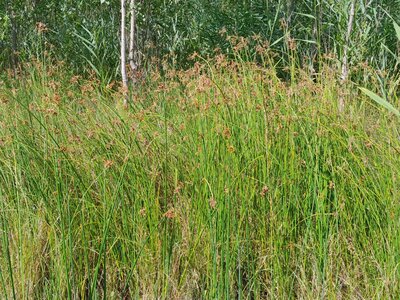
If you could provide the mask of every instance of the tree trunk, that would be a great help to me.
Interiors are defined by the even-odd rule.
[[[137,64],[135,60],[135,51],[136,45],[135,41],[136,33],[136,26],[135,5],[135,0],[131,0],[130,3],[130,11],[131,15],[130,20],[130,33],[129,48],[129,52],[128,50],[129,55],[128,57],[130,66],[132,73],[132,80],[134,84],[136,81],[136,74]]]
[[[121,0],[121,52],[120,56],[121,62],[121,68],[122,84],[124,99],[124,106],[127,106],[128,96],[128,82],[126,68],[126,54],[125,27],[126,22],[125,19],[126,14],[125,5],[125,0]]]
[[[348,59],[348,53],[351,35],[353,29],[353,25],[355,12],[355,8],[356,0],[352,0],[350,8],[349,15],[347,30],[345,40],[342,63],[342,69],[340,81],[341,81],[341,85],[344,85],[348,77],[349,72]],[[344,107],[345,109],[344,97],[340,95],[339,104],[339,111],[343,113]]]

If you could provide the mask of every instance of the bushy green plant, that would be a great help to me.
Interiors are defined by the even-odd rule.
[[[206,56],[214,56],[216,47],[228,54],[233,54],[233,50],[220,32],[224,28],[228,35],[248,37],[258,35],[267,40],[281,56],[280,66],[282,69],[290,65],[291,56],[284,41],[288,38],[294,39],[297,46],[296,55],[299,62],[313,67],[318,71],[318,62],[322,56],[334,54],[341,60],[344,48],[350,0],[331,1],[311,0],[295,1],[291,0],[213,1],[207,0],[169,1],[136,1],[138,54],[143,68],[154,62],[153,57],[161,60],[167,55],[176,66],[190,67],[189,56],[196,52]],[[24,0],[8,1],[2,3],[2,9],[8,17],[14,11],[18,30],[18,48],[22,60],[29,59],[36,48],[35,27],[38,22],[45,24],[49,30],[46,34],[46,39],[56,57],[66,61],[79,71],[94,70],[105,78],[116,77],[118,73],[119,22],[120,10],[118,1],[100,1],[96,0],[84,1],[28,1]],[[390,54],[396,52],[397,42],[393,33],[392,20],[400,22],[397,12],[400,8],[400,1],[383,0],[379,1],[357,1],[354,31],[351,35],[349,49],[351,66],[366,61],[382,70],[394,72],[395,58]],[[6,43],[10,45],[11,31],[7,30]],[[355,74],[352,79],[357,80],[359,74]]]
[[[213,60],[202,60],[186,71],[166,68],[164,77],[156,70],[134,91],[130,109],[121,108],[122,92],[101,84],[97,78],[87,79],[75,75],[61,64],[45,65],[37,63],[24,66],[26,73],[17,79],[7,78],[0,87],[0,294],[10,298],[135,298],[192,299],[273,298],[287,299],[346,298],[396,298],[400,295],[398,259],[400,253],[399,158],[398,120],[375,112],[354,89],[337,85],[337,69],[321,63],[320,80],[312,81],[307,70],[295,69],[290,85],[279,79],[270,58],[271,52],[263,50],[264,65],[226,59],[222,54]],[[337,112],[336,101],[343,95],[349,99],[346,113]]]

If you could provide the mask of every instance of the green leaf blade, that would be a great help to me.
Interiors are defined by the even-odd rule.
[[[371,91],[365,88],[359,87],[360,90],[366,95],[380,105],[384,107],[397,116],[400,117],[400,111],[398,110],[392,105],[387,101],[378,95]]]
[[[397,35],[398,40],[400,41],[400,27],[394,20],[393,24]]]

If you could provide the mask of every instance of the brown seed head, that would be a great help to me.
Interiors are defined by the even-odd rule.
[[[214,197],[211,197],[209,201],[210,206],[213,210],[214,208],[215,210],[217,203]]]
[[[37,22],[36,25],[36,29],[39,34],[44,33],[42,32],[47,32],[48,30],[47,25],[41,22]]]
[[[104,167],[107,169],[111,168],[114,163],[112,160],[105,160],[104,163]]]
[[[173,208],[170,209],[164,214],[164,218],[165,217],[168,219],[174,219],[176,216],[175,212]]]
[[[260,194],[263,198],[269,191],[269,188],[267,186],[263,186],[262,190],[261,190]]]

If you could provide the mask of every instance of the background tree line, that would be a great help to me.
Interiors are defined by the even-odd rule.
[[[225,37],[231,35],[248,37],[256,34],[268,41],[273,49],[279,53],[279,62],[283,67],[288,62],[289,56],[287,39],[293,39],[296,43],[296,55],[300,64],[309,64],[315,67],[322,54],[334,54],[340,63],[345,55],[350,57],[349,65],[361,62],[372,63],[376,68],[393,71],[397,69],[398,58],[394,54],[399,46],[392,25],[394,20],[399,23],[400,0],[240,0],[157,0],[151,1],[135,0],[135,59],[142,68],[148,66],[150,61],[168,56],[169,61],[180,67],[184,67],[191,63],[187,58],[195,52],[205,56],[214,54],[217,47],[227,54],[231,53],[232,45]],[[80,72],[91,70],[107,81],[119,75],[120,19],[120,1],[112,0],[5,0],[0,3],[0,59],[1,68],[16,68],[18,62],[41,56],[47,51],[56,59],[64,60]],[[354,23],[346,40],[352,4],[354,8]],[[221,34],[221,30],[227,31],[225,35]]]

